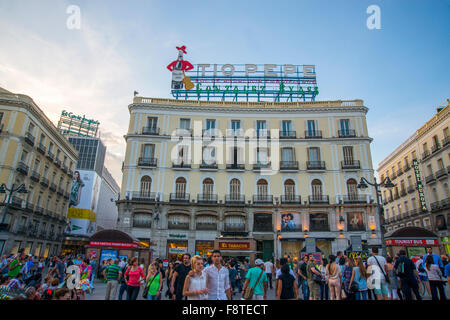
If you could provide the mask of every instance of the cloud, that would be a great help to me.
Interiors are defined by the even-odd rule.
[[[82,28],[70,34],[74,40],[61,41],[56,39],[44,39],[40,35],[18,25],[4,22],[0,22],[0,28],[2,32],[2,46],[9,49],[0,51],[0,86],[10,91],[29,95],[56,125],[62,109],[100,121],[101,137],[107,147],[106,166],[111,172],[116,181],[121,181],[121,164],[125,150],[125,141],[123,137],[127,130],[128,121],[129,116],[127,106],[130,102],[132,96],[131,81],[133,77],[127,61],[115,50],[120,39],[115,33],[97,28],[92,29],[87,21],[83,21]]]

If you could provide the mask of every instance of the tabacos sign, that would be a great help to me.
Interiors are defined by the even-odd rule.
[[[259,101],[263,100],[282,101],[314,100],[319,93],[316,78],[315,65],[273,64],[199,64],[193,64],[183,57],[187,53],[186,46],[176,47],[178,51],[177,59],[167,65],[167,69],[172,72],[172,80],[171,84],[172,94],[176,99],[186,99],[190,98],[210,100],[223,100],[230,99],[234,101],[243,100],[252,100]]]

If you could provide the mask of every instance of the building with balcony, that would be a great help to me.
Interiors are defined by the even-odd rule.
[[[449,118],[450,108],[448,100],[443,106],[438,109],[436,114],[381,162],[377,171],[381,179],[389,176],[396,187],[389,189],[382,189],[385,225],[385,233],[391,233],[400,228],[407,227],[419,227],[427,229],[438,235],[441,251],[446,253],[450,252],[449,232],[450,214],[449,204],[450,200],[449,181],[450,164],[449,131]]]
[[[374,180],[370,147],[371,139],[367,133],[366,116],[368,110],[361,100],[341,101],[271,103],[267,102],[206,102],[136,97],[129,106],[130,118],[128,130],[125,139],[127,143],[120,197],[117,203],[119,214],[118,228],[140,241],[149,243],[154,257],[174,259],[185,252],[207,255],[214,249],[221,249],[225,257],[247,257],[252,261],[258,257],[265,259],[287,255],[298,258],[307,238],[315,243],[317,251],[326,255],[350,249],[350,240],[359,241],[366,247],[381,246],[380,230],[372,190],[359,191],[357,184],[361,177]]]
[[[28,193],[15,193],[4,217],[4,208],[7,194],[1,194],[0,212],[5,224],[0,232],[0,254],[16,253],[20,248],[24,248],[26,253],[44,257],[59,253],[61,248],[63,230],[66,226],[66,216],[69,200],[63,195],[70,191],[72,177],[60,168],[62,164],[68,169],[73,170],[78,159],[78,152],[58,130],[31,98],[25,95],[12,93],[0,87],[0,182],[10,188],[24,183]]]

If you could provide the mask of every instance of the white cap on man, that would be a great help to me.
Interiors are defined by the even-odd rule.
[[[257,266],[262,265],[264,264],[263,260],[259,259],[256,259],[255,262],[256,267]]]

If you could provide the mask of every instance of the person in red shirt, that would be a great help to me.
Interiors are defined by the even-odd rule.
[[[183,53],[187,55],[186,48],[184,45],[181,47],[175,47],[178,51],[178,58],[167,66],[167,69],[172,72],[172,89],[183,89],[183,84],[184,72],[193,69],[194,67],[189,61],[185,60],[183,60]]]
[[[138,266],[138,261],[136,257],[132,257],[130,261],[130,267],[128,267],[125,273],[125,281],[127,285],[127,300],[136,300],[138,296],[141,285],[141,280],[145,279],[145,275],[141,267]]]

